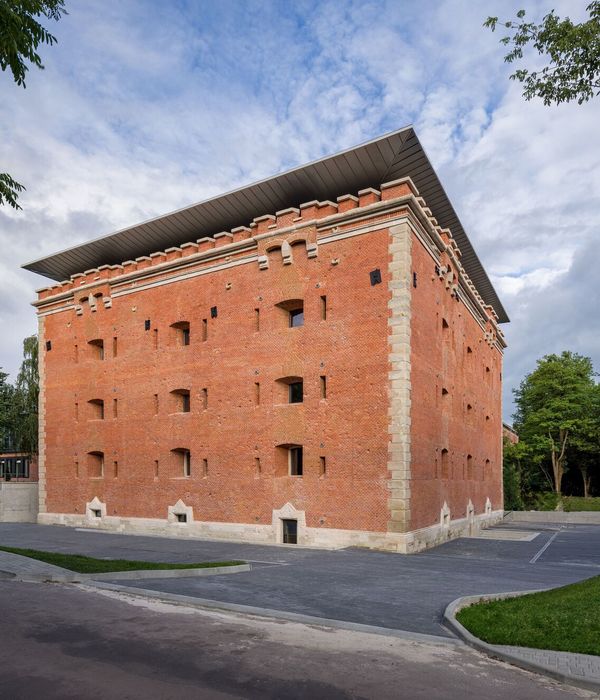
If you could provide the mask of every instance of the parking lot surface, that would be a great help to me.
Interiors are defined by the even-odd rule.
[[[559,586],[600,574],[600,526],[566,526],[512,523],[495,530],[500,538],[510,529],[539,534],[530,540],[461,538],[420,554],[404,555],[353,548],[329,551],[293,547],[133,536],[60,527],[0,523],[0,543],[4,545],[87,555],[97,557],[179,562],[212,561],[239,559],[250,562],[254,568],[249,572],[208,578],[154,579],[118,583],[135,587],[228,603],[435,635],[450,636],[440,623],[443,611],[448,603],[460,596],[516,590],[529,590]]]

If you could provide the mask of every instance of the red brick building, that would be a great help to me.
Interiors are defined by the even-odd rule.
[[[507,316],[412,128],[407,128],[361,146],[26,265],[29,269],[61,282],[38,291],[41,393],[39,522],[103,527],[128,531],[325,546],[356,544],[412,552],[498,520],[502,516],[501,395],[503,340],[499,325]]]

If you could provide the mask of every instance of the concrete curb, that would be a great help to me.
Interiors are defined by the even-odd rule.
[[[391,637],[409,641],[439,645],[462,646],[464,642],[454,637],[447,637],[395,629],[341,620],[337,620],[278,610],[225,602],[157,591],[97,581],[87,581],[84,585],[89,587],[181,606],[192,607],[204,610],[231,612],[248,616],[289,621],[311,626],[332,628]]]
[[[203,568],[187,569],[141,570],[114,572],[96,573],[87,574],[64,570],[64,573],[43,573],[39,574],[33,573],[13,574],[16,580],[27,582],[75,583],[110,580],[141,580],[145,579],[199,577],[230,574],[251,571],[251,564],[242,564],[230,566]]]
[[[598,692],[600,691],[600,682],[580,676],[566,672],[561,672],[550,666],[539,663],[518,654],[518,647],[508,647],[490,644],[478,638],[468,631],[456,618],[457,613],[462,609],[476,603],[518,597],[551,589],[539,589],[533,590],[461,597],[451,602],[445,609],[443,619],[444,625],[468,645],[492,657],[506,662],[528,671],[548,676],[567,684]],[[562,652],[570,656],[585,658],[586,655]]]

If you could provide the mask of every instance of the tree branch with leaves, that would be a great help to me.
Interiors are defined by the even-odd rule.
[[[494,31],[499,27],[511,30],[511,34],[503,37],[500,42],[511,49],[503,59],[509,64],[524,59],[524,49],[530,44],[548,63],[538,71],[519,67],[509,78],[523,83],[523,96],[528,100],[539,96],[545,105],[558,104],[575,100],[581,104],[600,94],[600,0],[596,0],[587,6],[588,20],[577,24],[567,17],[561,20],[552,9],[539,24],[525,21],[526,11],[518,11],[516,21],[500,21],[498,17],[488,17],[483,25]]]
[[[36,20],[42,16],[58,22],[62,15],[67,13],[64,7],[64,0],[0,0],[0,69],[4,72],[10,69],[14,82],[19,86],[26,87],[25,79],[28,68],[27,61],[40,69],[44,68],[38,49],[40,45],[53,45],[58,39]],[[21,208],[18,202],[19,194],[26,188],[6,173],[0,173],[0,206],[8,205],[17,210]]]

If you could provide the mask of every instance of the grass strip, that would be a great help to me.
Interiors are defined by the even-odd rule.
[[[491,644],[510,645],[595,655],[600,655],[600,575],[587,580],[549,591],[496,601],[478,603],[463,609],[457,615],[458,621],[475,636]]]
[[[207,562],[191,563],[172,563],[141,561],[117,559],[112,560],[104,559],[99,559],[77,554],[68,554],[19,548],[0,546],[0,550],[38,560],[79,573],[101,573],[140,570],[155,570],[188,569],[222,567],[240,565],[246,563],[242,561]]]

